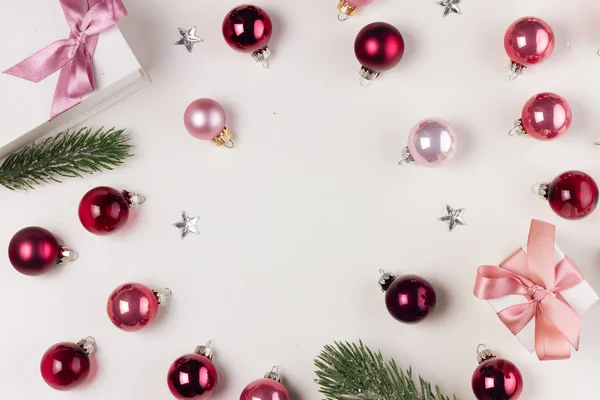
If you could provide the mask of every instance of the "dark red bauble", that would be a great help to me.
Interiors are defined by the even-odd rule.
[[[80,203],[79,208],[79,217],[81,222],[86,229],[92,233],[99,235],[107,235],[119,228],[127,222],[129,215],[129,205],[125,197],[121,192],[109,187],[96,187],[85,194]]]
[[[58,263],[61,252],[61,247],[52,233],[45,229],[40,227],[27,227],[17,232],[10,241],[8,252],[9,259],[14,268],[19,272],[26,275],[35,276],[47,272],[50,268]]]
[[[169,389],[175,398],[180,399],[186,399],[203,400],[209,398],[217,384],[217,372],[215,367],[210,359],[200,354],[188,354],[176,360],[171,366],[168,372],[167,380]]]
[[[53,388],[59,390],[70,390],[84,382],[88,376],[90,371],[90,362],[89,357],[83,349],[78,345],[74,343],[65,342],[54,345],[48,349],[42,358],[40,367],[42,376],[46,383]]]
[[[268,44],[272,34],[272,24],[271,20],[265,11],[258,7],[251,5],[242,5],[230,11],[225,18],[222,25],[222,31],[225,40],[230,47],[238,51],[250,53],[263,48]]]
[[[520,396],[523,386],[523,379],[521,374],[517,367],[509,361],[498,358],[492,358],[481,363],[474,372],[472,379],[472,388],[476,398],[479,400],[516,400]]]
[[[393,26],[387,23],[381,22],[375,22],[364,27],[357,35],[354,46],[356,57],[363,67],[376,72],[381,72],[386,71],[394,67],[399,63],[403,56],[405,47],[403,38],[400,32]]]
[[[568,171],[555,178],[548,186],[547,198],[551,207],[554,212],[563,218],[571,220],[581,219],[593,212],[598,204],[599,196],[598,187],[596,183],[590,176],[583,172],[579,171]]]
[[[397,320],[406,323],[415,323],[420,321],[430,314],[436,306],[436,294],[434,289],[428,281],[416,275],[409,275],[395,278],[386,290],[385,297],[386,306],[390,314]]]

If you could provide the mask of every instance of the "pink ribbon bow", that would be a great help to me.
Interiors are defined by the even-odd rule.
[[[567,256],[556,266],[555,261],[555,226],[539,220],[532,220],[528,240],[527,251],[520,249],[498,266],[479,266],[474,291],[475,296],[482,299],[494,299],[513,294],[526,296],[525,302],[508,307],[498,312],[498,316],[515,336],[535,317],[535,347],[537,356],[541,360],[569,359],[571,352],[571,346],[578,350],[582,322],[581,318],[559,293],[580,283],[585,279],[572,261]]]
[[[61,5],[71,32],[68,39],[55,41],[4,72],[32,82],[39,82],[61,69],[51,110],[51,120],[79,103],[85,95],[95,90],[95,84],[93,74],[92,59],[94,55],[99,34],[111,27],[120,19],[128,14],[121,0],[60,0]]]

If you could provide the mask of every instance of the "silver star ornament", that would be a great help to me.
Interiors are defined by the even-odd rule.
[[[435,3],[445,8],[443,16],[445,17],[449,15],[450,13],[459,14],[460,16],[461,12],[459,5],[461,0],[440,0],[442,1],[438,1]]]
[[[197,26],[193,26],[190,30],[186,30],[182,28],[178,28],[179,32],[182,38],[174,44],[179,45],[184,45],[187,49],[190,54],[193,49],[194,44],[199,43],[204,40],[196,35]]]
[[[464,211],[464,208],[454,209],[450,206],[446,204],[446,209],[447,215],[441,217],[439,220],[447,224],[450,232],[452,232],[456,226],[463,226],[467,225],[463,219],[462,215]]]
[[[173,224],[177,228],[181,230],[181,238],[184,239],[189,233],[198,234],[200,233],[197,227],[197,222],[198,224],[199,217],[190,218],[188,214],[184,210],[182,213],[182,220]]]

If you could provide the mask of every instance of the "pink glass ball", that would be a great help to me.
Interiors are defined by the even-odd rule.
[[[510,59],[514,62],[523,66],[527,66],[539,63],[545,60],[551,55],[554,48],[555,40],[554,34],[551,28],[547,23],[540,19],[532,17],[525,17],[514,22],[508,29],[505,34],[504,43],[505,49]]]
[[[290,400],[289,394],[283,385],[275,380],[267,378],[263,378],[251,382],[242,392],[240,396],[240,400]]]
[[[413,323],[420,322],[434,310],[437,302],[435,290],[431,284],[425,279],[415,275],[408,275],[396,278],[386,290],[385,297],[385,301],[388,311],[396,320],[406,323]]]
[[[188,354],[176,360],[170,367],[167,377],[168,387],[175,398],[180,399],[186,399],[203,400],[209,398],[217,384],[217,371],[211,360],[202,355],[196,354]]]
[[[568,171],[558,176],[549,184],[547,197],[550,205],[555,213],[563,218],[570,220],[575,220],[580,219],[592,213],[598,205],[599,197],[599,189],[594,179],[584,172],[578,171]]]
[[[212,140],[221,134],[225,128],[226,124],[226,115],[222,106],[214,100],[207,98],[202,98],[194,101],[186,108],[184,115],[184,123],[187,130],[192,136],[202,140]]]
[[[374,2],[374,0],[346,0],[346,3],[354,7],[363,7],[368,5]]]
[[[69,390],[74,388],[84,382],[88,376],[90,371],[90,361],[88,356],[81,347],[74,343],[64,342],[55,345],[49,348],[45,353],[42,358],[40,366],[41,374],[45,382],[51,387],[57,390]]]
[[[472,389],[477,400],[517,400],[522,392],[523,386],[523,379],[519,369],[511,362],[503,359],[493,358],[481,363],[474,372],[472,379]]]
[[[8,252],[9,259],[14,268],[19,272],[25,275],[34,276],[40,275],[46,272],[52,267],[58,263],[61,252],[60,246],[54,235],[46,229],[39,227],[28,227],[22,229],[15,234],[9,243]]]
[[[381,72],[389,70],[396,66],[401,60],[403,56],[405,48],[403,37],[397,28],[385,22],[376,22],[367,25],[361,29],[355,40],[354,48],[356,57],[363,67],[376,72]]]
[[[566,132],[570,127],[572,120],[572,112],[570,107],[566,100],[560,96],[553,93],[540,93],[528,100],[522,111],[521,122],[524,129],[528,134],[537,139],[542,140],[549,140],[557,138]]]
[[[129,215],[129,206],[125,197],[121,192],[109,187],[97,187],[87,192],[83,197],[80,203],[78,212],[81,223],[89,232],[99,235],[106,235],[113,232],[122,226],[127,222]]]
[[[156,318],[159,305],[157,298],[154,292],[144,285],[137,283],[126,283],[115,289],[108,299],[107,310],[110,319],[115,326],[125,331],[137,331],[142,329]]]
[[[458,144],[458,138],[453,128],[444,120],[434,118],[421,121],[414,126],[409,134],[407,146],[412,157],[417,164],[429,167],[436,167],[441,165],[453,158],[457,150]]]
[[[272,33],[272,23],[270,18],[266,12],[260,8],[252,5],[242,5],[230,11],[225,18],[222,25],[222,33],[227,44],[234,49],[243,52],[252,52],[264,48],[269,43]]]

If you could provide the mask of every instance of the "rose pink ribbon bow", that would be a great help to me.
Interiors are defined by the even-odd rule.
[[[32,82],[39,82],[61,69],[51,110],[51,119],[80,103],[83,96],[95,90],[92,59],[95,52],[99,34],[111,27],[120,19],[128,14],[121,0],[60,0],[61,5],[71,32],[68,39],[55,41],[4,72]]]
[[[582,322],[581,318],[559,293],[580,283],[585,279],[572,261],[567,256],[556,266],[555,259],[555,226],[539,220],[532,220],[527,245],[527,253],[521,248],[499,266],[479,266],[474,291],[475,296],[482,299],[494,299],[513,294],[525,296],[525,302],[508,307],[498,312],[498,316],[515,336],[535,317],[535,348],[539,360],[554,360],[570,358],[571,346],[578,350]]]

